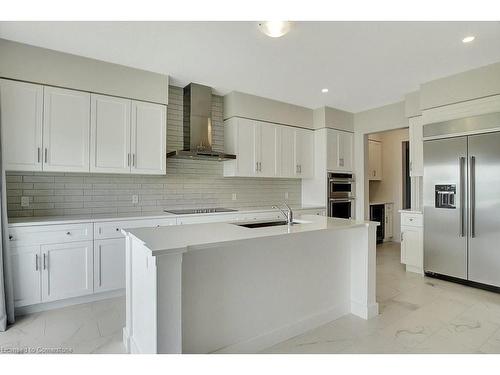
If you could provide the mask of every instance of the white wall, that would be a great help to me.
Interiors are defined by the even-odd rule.
[[[15,42],[0,38],[0,77],[74,89],[164,104],[168,104],[169,79],[167,75],[151,72],[111,63]]]
[[[356,209],[356,218],[360,219],[364,218],[369,219],[369,194],[366,169],[368,165],[368,148],[367,141],[369,133],[373,133],[403,128],[408,126],[408,120],[405,115],[405,101],[396,103],[354,114],[354,128],[355,132],[354,137],[355,166],[356,186],[356,196],[357,200]]]
[[[382,181],[369,181],[369,194],[370,202],[394,202],[393,221],[393,237],[396,242],[400,242],[400,215],[398,211],[402,208],[403,192],[402,194],[403,184],[403,175],[402,170],[403,166],[402,147],[402,142],[409,140],[409,130],[406,128],[370,135],[370,139],[378,139],[382,144]]]

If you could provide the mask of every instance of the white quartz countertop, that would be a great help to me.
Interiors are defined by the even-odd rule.
[[[136,212],[119,214],[105,214],[83,215],[59,216],[31,217],[24,217],[8,218],[9,227],[40,225],[69,224],[74,224],[92,222],[102,222],[122,220],[160,219],[165,218],[197,217],[202,216],[226,215],[237,214],[247,214],[259,212],[271,212],[277,210],[270,208],[264,208],[260,209],[254,209],[240,210],[229,212],[208,213],[204,214],[200,213],[194,214],[178,215],[166,212],[152,213],[140,213]],[[300,206],[292,206],[293,210],[325,209],[325,206],[311,206],[304,205]]]
[[[122,232],[144,243],[147,248],[151,250],[153,256],[172,253],[180,253],[210,247],[224,243],[273,236],[278,236],[325,230],[340,230],[378,224],[374,222],[334,218],[315,215],[305,215],[298,215],[300,223],[290,226],[286,225],[256,228],[248,228],[230,223],[210,223],[150,228],[123,229]]]

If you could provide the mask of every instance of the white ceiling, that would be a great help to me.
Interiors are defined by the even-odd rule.
[[[270,38],[259,32],[255,22],[0,22],[0,37],[26,43],[171,75],[172,84],[183,86],[191,81],[212,86],[220,95],[235,90],[313,108],[325,105],[354,112],[403,100],[404,94],[418,89],[420,83],[500,61],[500,22],[294,22],[291,32],[282,38]],[[463,45],[462,38],[471,34],[477,37],[473,43]],[[323,87],[329,88],[329,94],[320,93]]]

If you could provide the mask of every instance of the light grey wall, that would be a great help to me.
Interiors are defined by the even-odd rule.
[[[7,172],[8,213],[9,217],[22,216],[45,216],[107,213],[112,214],[132,212],[160,212],[165,208],[186,208],[223,206],[233,208],[267,208],[284,200],[286,191],[289,196],[288,202],[294,205],[300,205],[301,189],[301,181],[293,179],[227,178],[222,177],[223,164],[218,162],[167,159],[167,176],[142,176],[136,175],[23,172]],[[182,146],[182,89],[171,86],[167,117],[167,149],[172,150]],[[214,94],[212,111],[213,137],[214,149],[223,150],[223,98]],[[21,196],[29,196],[31,206],[23,209],[20,205]],[[133,194],[139,194],[139,203],[134,205],[131,200]],[[237,193],[237,201],[232,200],[232,193]]]
[[[224,119],[235,117],[240,117],[275,123],[307,128],[313,128],[313,113],[312,109],[307,108],[286,103],[270,99],[234,91],[224,96]]]
[[[421,85],[421,93],[420,98],[422,110],[455,103],[479,98],[492,95],[500,94],[500,62],[493,64],[425,83]]]
[[[354,114],[349,112],[340,110],[330,107],[320,107],[322,108],[315,109],[313,113],[314,125],[315,129],[325,128],[325,127],[353,132],[354,130]]]
[[[420,106],[420,91],[414,91],[416,92],[408,93],[405,97],[405,114],[407,118],[418,116],[422,114]]]
[[[6,40],[0,38],[0,77],[74,89],[159,103],[168,104],[168,75],[150,72],[120,65],[28,45]]]

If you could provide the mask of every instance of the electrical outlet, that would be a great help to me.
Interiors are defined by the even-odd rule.
[[[289,193],[287,192],[285,192],[285,200],[288,200],[289,196]]]
[[[133,195],[132,198],[132,202],[133,204],[137,204],[138,202],[138,195]]]
[[[235,201],[237,200],[237,194],[236,193],[232,193],[232,200]]]
[[[25,196],[22,196],[21,199],[21,207],[29,207],[29,197]]]

